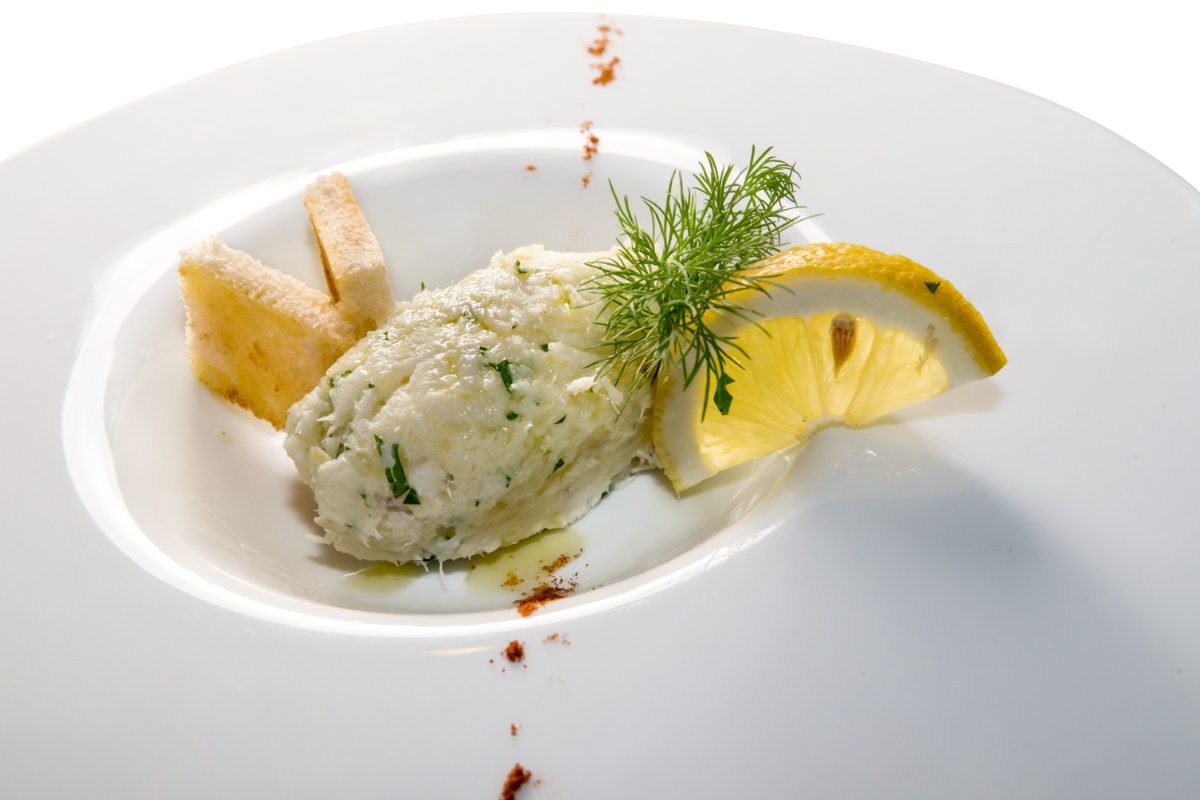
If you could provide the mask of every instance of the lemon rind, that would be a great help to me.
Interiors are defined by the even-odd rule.
[[[953,331],[940,355],[950,378],[947,389],[996,373],[1008,362],[979,311],[949,282],[911,259],[845,243],[822,243],[795,247],[764,260],[746,272],[748,276],[771,278],[770,298],[748,288],[731,294],[729,299],[752,309],[763,304],[770,306],[770,317],[806,317],[831,311],[852,311],[918,336],[932,317]],[[676,366],[660,372],[652,415],[654,443],[663,470],[677,492],[682,492],[718,472],[694,445],[675,452],[667,446],[668,441],[696,441],[696,423],[704,398],[703,375],[681,392],[682,375]],[[735,336],[751,322],[714,313],[707,320],[716,333]],[[827,424],[814,425],[796,438],[802,442]],[[876,291],[863,303],[862,282],[869,282]],[[900,294],[907,302],[896,304],[891,294]],[[853,288],[846,290],[848,277],[853,280]],[[846,302],[838,302],[841,294],[846,294]]]

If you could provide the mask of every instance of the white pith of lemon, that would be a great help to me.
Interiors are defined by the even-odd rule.
[[[727,415],[710,402],[702,420],[706,388],[703,373],[685,389],[678,368],[665,369],[657,381],[654,414],[654,441],[659,460],[676,490],[681,492],[718,472],[803,441],[826,424],[842,424],[857,427],[952,388],[996,373],[1007,361],[980,314],[950,283],[904,256],[885,254],[860,245],[836,243],[797,246],[757,264],[749,273],[770,278],[770,296],[748,290],[733,296],[758,324],[731,316],[713,314],[706,320],[717,334],[733,336],[745,355],[732,350],[741,364],[728,367],[730,403]],[[710,401],[715,387],[707,386]]]

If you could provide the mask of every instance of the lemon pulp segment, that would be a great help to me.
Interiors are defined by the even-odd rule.
[[[727,366],[728,390],[733,399],[726,415],[704,400],[714,392],[702,375],[685,388],[679,369],[667,369],[658,380],[654,413],[655,448],[668,477],[679,492],[722,470],[803,441],[829,423],[860,426],[962,384],[995,373],[1006,360],[977,310],[946,281],[911,260],[848,244],[822,244],[793,248],[761,263],[753,272],[771,276],[773,287],[769,295],[747,290],[739,298],[755,323],[731,316],[710,318],[713,330],[733,338],[737,363]]]
[[[855,319],[853,344],[839,365],[833,341],[846,326],[833,323],[846,315],[826,312],[806,320],[794,316],[765,321],[762,328],[750,327],[737,341],[747,356],[729,370],[738,413],[722,415],[711,407],[699,425],[698,443],[705,461],[718,471],[770,453],[801,441],[822,425],[838,420],[856,427],[941,392],[947,385],[947,372],[927,344],[896,328],[878,329],[868,319]]]

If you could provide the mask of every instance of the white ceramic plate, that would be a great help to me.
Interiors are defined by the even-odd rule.
[[[4,652],[0,781],[15,796],[325,797],[494,797],[515,760],[541,780],[521,797],[1063,797],[1182,796],[1200,789],[1199,539],[1191,510],[1199,393],[1187,325],[1199,284],[1200,196],[1168,170],[1110,133],[1049,103],[976,78],[868,51],[762,31],[636,18],[618,20],[616,81],[594,86],[595,17],[540,16],[473,19],[384,30],[302,47],[207,76],[106,115],[0,164],[0,231],[10,274],[10,301],[1,322],[9,385],[6,549],[0,568]],[[829,236],[908,254],[950,277],[983,310],[1012,363],[997,379],[958,390],[870,430],[823,432],[784,478],[777,458],[679,503],[650,475],[616,492],[582,523],[581,591],[522,619],[506,594],[472,589],[461,571],[372,586],[344,577],[357,567],[305,540],[307,506],[269,429],[196,388],[184,363],[173,271],[177,249],[210,230],[315,284],[320,277],[296,197],[309,177],[334,167],[348,171],[384,245],[399,294],[455,280],[497,250],[536,240],[565,250],[604,247],[614,234],[604,181],[647,194],[704,150],[737,161],[755,144],[772,144],[803,172],[803,198]],[[591,119],[601,140],[598,157],[584,162],[579,126]],[[499,652],[514,637],[526,643],[526,661],[512,666]]]

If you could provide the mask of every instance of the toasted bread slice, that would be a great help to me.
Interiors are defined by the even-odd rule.
[[[304,202],[323,264],[330,293],[337,309],[355,325],[361,335],[383,323],[395,310],[396,303],[389,283],[387,270],[381,249],[345,176],[339,173],[332,173],[320,177],[305,189]]]
[[[264,265],[245,253],[229,247],[213,236],[183,251],[180,266],[181,292],[187,311],[187,347],[197,379],[219,394],[282,429],[289,408],[316,385],[330,365],[359,338],[356,326],[336,311],[325,294],[288,275]]]

